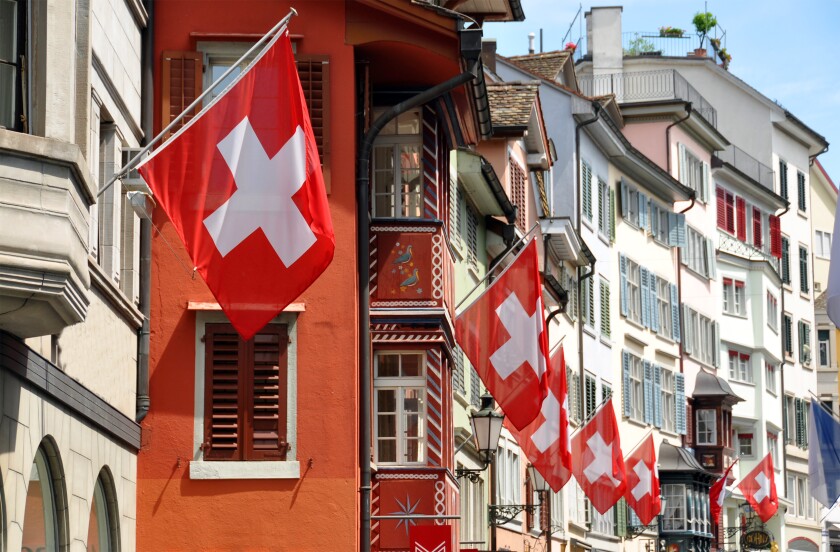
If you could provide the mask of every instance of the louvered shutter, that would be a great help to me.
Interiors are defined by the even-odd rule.
[[[720,366],[720,353],[721,349],[720,338],[720,327],[718,322],[714,322],[712,326],[712,330],[713,334],[712,338],[713,340],[713,366],[717,368]]]
[[[779,159],[779,170],[780,190],[780,194],[785,200],[789,200],[788,188],[787,169],[787,165],[785,161]]]
[[[640,228],[644,230],[649,230],[648,209],[648,198],[643,194],[639,191],[638,196],[639,222]]]
[[[655,239],[659,239],[659,223],[660,219],[659,212],[659,208],[654,201],[650,200],[648,201],[649,209],[649,213],[650,221],[649,225],[651,234]]]
[[[197,98],[202,94],[202,56],[199,52],[189,51],[164,51],[162,55],[161,74],[161,129],[165,128]],[[199,106],[183,118],[167,135],[165,139],[173,134],[193,118],[201,107]]]
[[[800,291],[806,294],[809,290],[808,261],[808,256],[807,249],[799,246],[800,279]]]
[[[757,208],[753,208],[752,216],[753,236],[753,244],[756,248],[761,249],[763,245],[762,226],[762,216],[761,211]]]
[[[809,351],[811,350],[810,333],[810,325],[803,322],[803,347],[807,344]],[[803,356],[805,357],[803,361],[806,365],[810,363],[810,353]]]
[[[734,196],[726,191],[725,196],[726,224],[726,230],[730,233],[735,234],[736,230],[735,228],[736,224],[735,207],[734,208],[735,201]]]
[[[598,230],[603,234],[607,234],[605,215],[605,204],[606,198],[604,192],[606,188],[602,185],[602,181],[599,176],[597,180],[598,196],[598,204],[597,208],[598,214]]]
[[[679,373],[675,375],[675,417],[677,433],[681,435],[686,435],[686,401],[685,392],[684,375]]]
[[[465,379],[465,370],[463,353],[460,347],[456,346],[453,352],[454,361],[453,372],[453,384],[456,391],[463,395],[466,395]]]
[[[804,350],[803,346],[804,340],[803,341],[804,336],[803,323],[801,320],[797,322],[797,332],[799,348],[799,361],[804,363]]]
[[[724,189],[720,187],[716,187],[716,195],[717,217],[717,227],[723,230],[726,230],[726,216],[725,193]]]
[[[682,184],[687,185],[688,181],[687,158],[685,145],[681,143],[678,145],[679,157],[679,179]]]
[[[240,367],[247,362],[247,354],[239,336],[232,326],[225,324],[206,324],[205,329],[205,387],[204,438],[203,451],[205,460],[235,460],[241,458],[244,443],[241,404],[239,394],[243,371]]]
[[[582,165],[582,200],[583,214],[588,220],[592,221],[592,191],[591,193],[592,178],[591,169],[587,163],[583,162]]]
[[[770,243],[771,255],[777,258],[782,258],[782,238],[781,234],[780,221],[779,217],[771,215],[769,219]]]
[[[672,322],[672,337],[678,344],[681,340],[680,313],[678,298],[678,290],[676,284],[671,284],[670,287],[671,312]]]
[[[806,196],[805,175],[801,172],[797,172],[798,202],[798,207],[800,211],[806,211]]]
[[[642,312],[642,324],[649,329],[651,325],[652,312],[651,311],[649,286],[650,272],[645,268],[643,266],[640,270],[640,288]]]
[[[481,384],[479,376],[476,370],[472,366],[465,358],[465,363],[470,366],[470,404],[478,408],[480,404],[481,388]]]
[[[616,536],[621,537],[625,537],[627,534],[627,505],[625,499],[621,498],[616,504],[615,508],[616,530]]]
[[[803,403],[802,399],[796,398],[794,399],[795,409],[795,421],[796,427],[795,442],[798,447],[803,447],[805,443],[804,435],[805,431],[805,425]]]
[[[627,417],[631,417],[631,391],[630,384],[631,386],[630,369],[630,354],[626,350],[622,352],[623,387],[622,391],[623,415]]]
[[[792,356],[793,349],[792,348],[792,320],[789,315],[785,314],[783,317],[783,338],[785,349],[786,355]]]
[[[629,297],[628,299],[627,270],[627,259],[623,254],[619,254],[620,284],[620,301],[621,315],[627,317],[628,315],[628,305]]]
[[[705,251],[706,259],[706,265],[707,269],[706,276],[712,279],[716,278],[716,252],[715,248],[714,243],[711,238],[705,238],[706,247]]]
[[[744,199],[739,196],[736,200],[737,236],[739,240],[746,241],[746,207]]]
[[[286,433],[287,360],[288,337],[285,325],[269,325],[259,331],[249,343],[253,370],[252,377],[252,394],[249,401],[250,417],[245,421],[249,423],[248,446],[246,450],[246,459],[265,460],[269,459],[284,460],[287,448]]]
[[[609,222],[609,234],[610,242],[614,243],[616,238],[615,229],[616,220],[615,205],[615,194],[614,189],[610,188],[609,191],[609,213],[610,217]]]
[[[683,304],[682,307],[683,320],[687,321],[684,329],[683,344],[685,353],[691,355],[693,350],[694,335],[692,325],[692,320],[690,314],[690,309],[687,304]]]
[[[662,426],[662,382],[662,367],[658,365],[653,365],[654,373],[654,423],[656,427],[661,428]]]
[[[620,209],[620,213],[622,218],[626,218],[628,214],[629,198],[629,189],[626,181],[622,178],[619,184],[620,188],[621,204]]]
[[[669,223],[669,245],[677,247],[686,247],[685,215],[677,213],[668,213]]]
[[[709,164],[704,162],[702,165],[702,174],[703,182],[702,184],[703,188],[702,201],[709,201],[710,197],[710,169]]]
[[[644,363],[644,422],[648,424],[653,424],[654,420],[654,398],[653,393],[654,389],[653,374],[653,367],[649,361],[645,360]]]
[[[610,292],[608,284],[603,281],[600,282],[601,324],[601,332],[605,337],[609,338],[611,334],[610,305],[609,306],[610,296]]]
[[[789,240],[785,237],[781,235],[781,249],[782,281],[786,284],[791,284],[790,271],[790,247]]]
[[[650,318],[651,322],[651,328],[654,332],[658,332],[660,327],[660,315],[657,297],[658,297],[658,284],[656,275],[651,271],[649,274],[649,294],[651,306],[651,314]]]
[[[327,193],[331,193],[330,155],[331,151],[329,125],[330,117],[330,98],[329,94],[330,86],[329,59],[324,56],[296,56],[296,64],[305,100],[309,111],[313,132],[318,149]]]
[[[788,423],[789,415],[789,402],[788,397],[785,396],[783,399],[783,420],[782,418],[783,425],[784,443],[787,444],[792,442],[790,431],[789,422]]]

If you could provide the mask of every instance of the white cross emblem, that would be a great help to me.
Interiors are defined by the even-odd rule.
[[[639,482],[637,484],[632,490],[632,495],[637,502],[643,497],[652,493],[652,472],[645,463],[644,461],[640,461],[634,466],[633,470],[639,478]]]
[[[560,438],[560,404],[553,392],[549,392],[542,404],[541,413],[545,420],[533,434],[531,439],[541,453],[545,452],[550,446]]]
[[[585,476],[590,483],[594,483],[603,476],[607,477],[613,485],[617,487],[621,482],[614,478],[612,472],[612,444],[607,445],[600,433],[596,432],[587,441],[587,446],[594,456],[593,461],[585,467],[583,471]]]
[[[237,188],[233,195],[222,205],[204,220],[205,226],[212,237],[220,254],[224,257],[257,230],[261,229],[284,265],[288,268],[307,251],[316,241],[315,235],[291,198],[302,186],[306,179],[306,149],[303,129],[299,126],[293,135],[273,158],[269,158],[246,116],[217,146],[233,174]]]
[[[765,499],[770,497],[770,480],[764,472],[760,472],[760,473],[756,475],[755,480],[759,487],[757,491],[754,496],[756,503],[759,504]]]
[[[528,363],[538,377],[542,377],[545,370],[545,360],[539,345],[539,336],[543,330],[542,309],[541,301],[538,297],[534,314],[530,317],[521,304],[515,293],[511,293],[495,311],[502,324],[510,335],[510,339],[493,353],[490,358],[491,363],[503,381],[520,367],[524,362]]]

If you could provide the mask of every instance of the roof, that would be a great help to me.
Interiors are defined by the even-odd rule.
[[[704,470],[689,450],[671,445],[666,439],[660,444],[658,456],[659,472],[672,472],[689,473],[694,472],[710,476],[713,474]]]
[[[814,307],[816,311],[827,311],[827,290],[821,293],[814,301]]]
[[[568,50],[541,53],[516,56],[512,56],[507,59],[541,78],[553,81],[557,81],[564,65],[571,56],[572,52]]]
[[[744,401],[734,393],[728,382],[713,374],[704,371],[700,371],[696,378],[693,397],[714,397],[714,396],[734,399],[735,403]]]
[[[487,83],[487,90],[492,122],[494,129],[517,129],[526,130],[529,123],[540,83],[536,81],[525,82],[516,81],[512,82],[505,82]]]

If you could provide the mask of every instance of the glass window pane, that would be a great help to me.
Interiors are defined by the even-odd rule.
[[[15,113],[16,91],[16,74],[17,70],[15,66],[0,64],[0,127],[12,128],[16,128]]]
[[[380,440],[378,441],[377,460],[380,462],[396,462],[396,441],[392,439],[390,440]]]
[[[396,413],[396,394],[394,389],[381,389],[377,391],[377,411],[381,413]]]
[[[110,539],[109,522],[107,507],[107,503],[104,492],[103,484],[100,478],[97,482],[94,491],[88,530],[88,535],[87,542],[89,551],[102,552],[107,552],[112,550]]]
[[[401,135],[418,135],[420,132],[420,120],[419,111],[413,110],[400,115],[397,119],[397,133]]]
[[[31,468],[29,485],[27,491],[22,546],[33,550],[57,550],[57,525],[50,471],[43,451],[39,449]]]
[[[377,356],[377,377],[399,377],[399,362],[400,358],[399,355],[393,354],[381,354]]]
[[[17,46],[18,39],[17,32],[18,25],[17,20],[17,2],[8,0],[0,0],[0,61],[16,64],[18,63]]]
[[[401,356],[402,364],[402,375],[405,377],[413,377],[422,376],[423,373],[422,368],[422,362],[423,354],[406,354]]]
[[[378,414],[377,434],[379,438],[396,437],[396,416],[392,414]]]

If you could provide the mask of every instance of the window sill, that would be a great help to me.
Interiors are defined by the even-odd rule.
[[[656,237],[653,237],[653,242],[658,245],[666,249],[670,249],[672,246],[669,244],[660,240]]]
[[[723,314],[730,317],[744,319],[742,320],[747,320],[748,318],[745,314],[735,313],[724,311],[723,310]]]
[[[801,299],[808,301],[810,301],[811,297],[810,295],[810,291],[806,292],[800,291],[799,294]]]
[[[261,479],[300,479],[300,463],[296,461],[204,461],[199,460],[190,462],[190,480]]]
[[[582,215],[581,220],[582,224],[592,232],[595,233],[595,231],[592,220],[586,217],[586,215]]]
[[[583,332],[588,335],[594,339],[597,339],[597,336],[593,327],[586,323],[584,323],[583,328]]]
[[[703,274],[683,262],[683,266],[691,273],[697,277],[703,280],[708,281],[711,279],[710,276],[706,275]]]
[[[754,387],[756,387],[756,384],[754,382],[750,382],[734,379],[730,376],[729,381],[729,382],[745,386]]]
[[[807,212],[797,208],[797,214],[802,218],[807,220],[808,219],[808,215]]]
[[[613,347],[612,346],[612,342],[610,337],[609,336],[605,336],[602,334],[599,339],[602,344],[609,348]]]
[[[605,236],[599,229],[598,236],[598,237],[602,243],[609,247],[611,245],[609,237]]]

